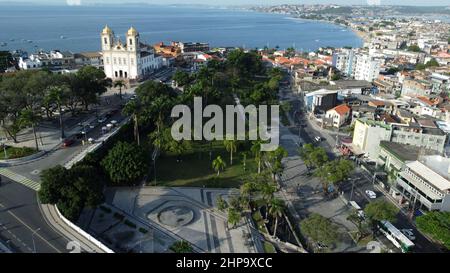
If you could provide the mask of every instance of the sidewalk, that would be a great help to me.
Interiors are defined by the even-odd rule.
[[[75,230],[64,222],[61,218],[59,218],[58,214],[54,205],[42,204],[40,206],[42,214],[43,214],[45,219],[51,227],[55,228],[59,232],[65,237],[71,241],[78,242],[81,247],[81,249],[87,252],[104,253],[106,252],[100,248],[95,244],[91,242],[91,241],[80,234]]]

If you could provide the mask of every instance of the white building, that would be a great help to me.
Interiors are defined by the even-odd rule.
[[[28,58],[21,57],[19,58],[19,62],[18,64],[21,70],[23,70],[38,69],[42,67],[42,63],[40,59],[35,55],[32,55]]]
[[[162,66],[162,58],[159,56],[155,56],[153,50],[140,42],[140,34],[132,27],[126,32],[126,42],[124,43],[119,39],[116,40],[114,33],[107,25],[103,30],[101,34],[102,52],[103,56],[104,70],[107,77],[113,79],[122,79],[135,80],[144,78],[148,74]]]
[[[450,181],[449,177],[450,165],[450,159],[439,156],[426,156],[421,160],[407,163],[405,169],[398,174],[396,189],[401,195],[405,199],[409,201],[411,206],[415,209],[419,209],[427,211],[435,210],[442,211],[450,211]]]
[[[327,111],[325,117],[330,121],[332,126],[335,127],[339,128],[349,119],[351,111],[351,108],[349,107],[345,104],[341,104]]]
[[[363,80],[371,82],[377,78],[379,74],[381,67],[381,60],[366,54],[358,54],[356,57],[356,61],[354,69],[354,78],[357,80]]]

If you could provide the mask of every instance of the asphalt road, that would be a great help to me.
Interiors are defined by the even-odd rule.
[[[62,236],[46,223],[39,209],[36,192],[3,176],[0,188],[0,239],[15,252],[32,253],[36,250],[37,253],[59,253],[70,252],[65,248],[69,240]]]
[[[342,183],[341,188],[344,192],[345,197],[349,200],[351,195],[351,200],[355,201],[362,209],[370,202],[381,199],[386,201],[391,202],[384,194],[375,188],[369,175],[362,169],[358,168],[356,173],[352,177],[355,181],[355,186],[352,194],[351,190],[352,186],[351,182],[346,182]],[[393,224],[399,229],[412,229],[416,239],[414,240],[415,246],[412,252],[425,253],[433,253],[442,252],[438,246],[430,241],[417,230],[417,229],[403,213],[399,212],[397,215],[397,221]],[[314,143],[324,148],[327,152],[330,158],[333,159],[336,155],[332,152],[333,148],[327,141],[315,142],[314,137],[319,136],[323,137],[323,132],[316,130],[306,122],[307,117],[298,110],[294,119],[298,126],[296,129],[292,128],[291,131],[295,129],[298,135],[299,133],[302,140],[307,143]],[[298,96],[294,95],[290,90],[283,90],[282,92],[285,97],[291,96],[292,109],[302,110],[303,106]],[[377,199],[370,199],[365,192],[367,190],[374,191],[377,195]],[[394,249],[396,247],[392,244],[384,237],[379,239],[387,245]]]
[[[34,253],[32,252],[42,253],[69,252],[66,248],[68,240],[47,224],[40,210],[37,199],[37,195],[35,191],[11,180],[2,176],[2,183],[0,186],[0,240],[2,241],[15,252]],[[36,160],[17,166],[7,167],[13,172],[21,175],[38,182],[40,181],[40,174],[44,169],[52,167],[58,164],[64,164],[89,146],[81,146],[81,140],[77,140],[72,146],[65,148],[59,148]],[[119,111],[104,122],[87,132],[87,138],[91,137],[95,139],[101,136],[102,132],[101,128],[107,124],[111,120],[122,121],[124,118]],[[105,107],[102,112],[107,112],[117,107],[118,104],[112,104]]]
[[[384,194],[375,188],[369,176],[362,170],[356,174],[351,178],[355,180],[355,184],[352,195],[352,184],[351,180],[342,184],[341,188],[344,192],[345,197],[350,201],[355,201],[363,210],[367,204],[376,200],[383,200],[389,202],[391,202]],[[417,229],[410,221],[407,216],[406,216],[401,212],[397,214],[397,218],[394,224],[399,230],[404,229],[412,229],[414,234],[416,238],[413,242],[415,245],[413,252],[422,253],[432,253],[441,252],[440,248],[435,244],[431,242],[417,230]],[[376,199],[370,199],[365,192],[366,190],[370,190],[376,193],[377,197]]]

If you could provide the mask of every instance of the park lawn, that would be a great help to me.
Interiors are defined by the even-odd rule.
[[[9,159],[13,159],[28,156],[33,154],[36,153],[36,149],[28,147],[19,147],[7,146],[6,149],[7,158],[5,158],[4,148],[0,146],[0,160]]]
[[[215,141],[212,145],[212,160],[210,160],[209,149],[210,151],[210,144],[193,144],[190,150],[184,153],[181,157],[181,162],[177,162],[177,156],[168,154],[160,157],[156,163],[156,178],[158,186],[179,187],[197,187],[220,188],[237,188],[253,173],[257,171],[256,163],[253,156],[247,154],[246,171],[243,167],[241,152],[238,147],[237,153],[233,153],[233,165],[230,166],[230,153],[226,151],[222,141]],[[212,162],[219,154],[227,165],[223,172],[221,171],[219,177],[212,167]],[[154,186],[154,177],[150,177],[153,181],[148,182]]]

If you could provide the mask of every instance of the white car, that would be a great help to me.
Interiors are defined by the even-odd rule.
[[[371,199],[376,199],[377,197],[376,193],[370,190],[366,190],[365,192],[367,196]]]
[[[104,123],[107,119],[104,117],[102,117],[98,119],[98,123]]]
[[[400,231],[410,240],[412,241],[416,239],[416,238],[412,230],[413,229],[401,229]]]
[[[316,136],[315,139],[318,143],[319,142],[323,139],[319,136]]]

